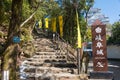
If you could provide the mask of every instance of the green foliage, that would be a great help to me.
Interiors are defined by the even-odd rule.
[[[28,1],[24,1],[23,6],[23,13],[22,14],[24,19],[28,18],[31,14],[32,13],[36,11],[37,11],[35,15],[34,16],[35,20],[39,20],[43,18],[47,15],[56,17],[57,16],[59,15],[61,10],[56,2],[52,1],[47,1],[43,0],[45,1],[40,1],[40,2],[36,0],[35,1],[29,0]]]
[[[4,4],[5,8],[4,6],[6,12],[10,12],[11,10],[12,0],[4,0]]]
[[[81,10],[85,12],[88,12],[91,7],[93,6],[94,2],[94,0],[79,0],[79,1],[78,5],[79,3],[78,7],[80,11]]]
[[[91,28],[90,26],[87,30],[86,35],[86,40],[87,42],[91,42],[92,40],[92,33],[91,35],[92,31],[91,33]]]
[[[61,14],[61,9],[55,1],[50,1],[49,2],[48,1],[46,5],[47,13],[52,17],[56,17]],[[47,10],[47,8],[48,8],[48,9]]]
[[[4,5],[2,1],[0,3],[0,23],[1,25],[4,20]]]
[[[32,34],[31,36],[30,32],[28,28],[33,26],[34,22],[38,21],[39,20],[43,20],[43,18],[47,15],[52,16],[50,17],[54,16],[53,17],[58,15],[60,12],[60,10],[57,4],[53,1],[45,1],[45,0],[40,2],[36,0],[35,1],[31,0],[27,0],[29,1],[24,1],[23,4],[23,8],[22,6],[23,10],[22,15],[23,20],[21,21],[24,21],[31,16],[31,14],[35,12],[36,10],[36,12],[33,19],[32,18],[32,22],[28,21],[30,22],[26,22],[28,23],[24,26],[24,30],[22,27],[21,32],[22,33],[21,36],[22,40],[27,41],[32,39]]]
[[[33,2],[35,1],[30,2],[28,1],[24,1],[23,4],[23,8],[22,6],[23,10],[22,14],[23,18],[23,21],[30,17],[31,14],[36,11],[34,7],[33,6],[32,2]],[[45,12],[45,10],[41,8],[41,7],[40,5],[37,9],[37,11],[35,15],[34,16],[35,19],[33,20],[37,20],[41,19],[41,16],[42,18]],[[37,6],[39,4],[38,2]],[[43,14],[43,15],[42,16],[42,14]]]
[[[58,16],[60,12],[60,8],[59,8],[58,4],[53,1],[42,1],[44,2],[40,3],[40,5],[35,16],[35,19],[38,20],[39,20],[45,17],[46,16],[54,17]]]
[[[70,44],[75,45],[76,44],[77,34],[76,36],[77,32],[77,25],[76,18],[75,9],[72,3],[71,4],[69,0],[65,0],[64,3],[64,12],[65,10],[64,19],[64,24],[63,31],[64,37],[63,35],[64,39],[66,39]]]
[[[75,14],[75,3],[74,5],[75,2],[79,4],[77,4],[76,5],[78,5],[78,9],[79,13],[82,13],[84,11],[88,11],[93,4],[94,0],[78,0],[80,1],[74,0],[64,0],[63,2],[63,6],[61,9],[55,1],[51,0],[46,0],[48,1],[42,0],[43,1],[37,0],[23,0],[22,11],[21,16],[22,14],[22,21],[25,21],[33,12],[37,10],[36,14],[34,15],[33,22],[35,22],[37,20],[41,20],[47,15],[49,15],[51,17],[56,17],[60,15],[64,15],[64,38],[70,43],[74,45],[75,43],[76,45],[77,33],[77,28]],[[79,21],[81,29],[82,38],[83,40],[81,41],[84,41],[84,37],[86,32],[86,25],[85,18],[79,14]],[[4,0],[4,10],[7,15],[6,20],[10,20],[9,19],[11,12],[11,0]],[[27,26],[31,24],[31,25],[34,23],[31,23],[24,25]],[[24,39],[26,35],[26,39],[29,39],[26,34],[25,36],[24,34]],[[28,28],[29,27],[25,27],[27,31]],[[22,32],[25,32],[23,31],[25,30],[21,29]]]
[[[27,28],[22,28],[21,31],[21,40],[25,42],[31,41],[33,38],[31,34],[30,35],[30,30]]]
[[[109,38],[108,43],[109,44],[113,44],[120,45],[120,22],[117,22],[113,24],[112,27],[112,36]]]
[[[22,10],[22,15],[21,13],[23,20],[23,21],[29,17],[33,11],[34,10],[30,9],[30,7],[27,1],[24,0],[23,4],[22,7],[23,5]]]
[[[74,0],[64,0],[63,2],[64,6],[63,4],[64,9],[63,7],[64,11],[64,33],[63,31],[64,35],[63,37],[68,41],[68,42],[74,46],[75,44],[76,46],[77,34],[77,26],[76,22],[77,24],[76,19],[75,13],[75,9],[76,7],[79,14],[79,23],[81,31],[82,39],[82,41],[87,41],[85,39],[87,27],[86,28],[87,24],[87,23],[85,19],[84,13],[87,14],[90,8],[93,6],[94,0],[78,0],[80,1]],[[83,15],[81,15],[82,12]]]
[[[80,20],[81,33],[82,38],[82,42],[86,41],[85,40],[84,36],[86,36],[86,29],[87,31],[86,22],[85,20],[82,16]]]
[[[0,3],[0,24],[3,24],[8,25],[9,23],[9,19],[11,15],[11,0],[1,0]]]

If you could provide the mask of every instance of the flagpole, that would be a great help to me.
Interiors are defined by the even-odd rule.
[[[80,74],[80,48],[77,48],[77,57],[78,69],[78,74]]]
[[[79,21],[77,9],[77,5],[75,9],[76,9],[76,14],[77,24],[77,28],[78,36],[77,37],[78,39],[77,44],[78,42],[77,53],[77,57],[78,69],[78,74],[80,74],[80,68],[81,66],[80,65],[81,61],[80,63],[81,57],[80,59],[81,54],[80,56],[81,45],[82,47],[81,42],[81,34],[80,30]]]

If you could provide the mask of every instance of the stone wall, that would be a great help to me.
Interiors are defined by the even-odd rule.
[[[120,46],[114,45],[108,45],[107,48],[107,54],[108,60],[109,58],[112,59],[120,59]]]

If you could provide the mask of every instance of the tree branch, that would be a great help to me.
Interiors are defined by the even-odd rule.
[[[40,2],[39,2],[37,7],[36,8],[36,9],[29,18],[24,21],[20,26],[20,28],[26,24],[24,23],[27,23],[31,18],[32,20],[33,15],[34,16],[38,9],[39,8],[41,0],[40,1]]]
[[[33,19],[31,18],[35,15],[36,11],[32,14],[32,15],[21,24],[20,27],[24,26],[26,22],[27,23],[30,19]]]

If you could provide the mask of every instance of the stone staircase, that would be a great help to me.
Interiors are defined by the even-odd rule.
[[[72,49],[70,45],[69,45],[63,40],[58,40],[58,37],[56,41],[51,40],[53,39],[47,38],[43,35],[38,35],[40,36],[35,36],[35,38],[33,42],[34,44],[34,46],[36,50],[35,54],[31,57],[30,58],[26,58],[21,64],[20,69],[20,80],[87,80],[86,77],[86,75],[82,75],[82,77],[79,76],[81,75],[77,75],[76,62],[76,58],[75,56],[76,52]]]
[[[49,39],[44,37],[36,36],[36,37],[34,41],[34,45],[36,50],[35,55],[31,56],[33,57],[27,58],[22,62],[22,63],[20,67],[20,76],[21,80],[80,80],[80,79],[79,75],[76,75],[76,69],[77,71],[75,64],[72,62],[76,62],[76,60],[73,54],[69,54],[71,49],[68,52],[68,49],[66,48],[71,47],[66,44],[66,43],[59,40],[58,42],[58,40],[54,41],[51,40],[53,39]],[[84,80],[86,80],[85,78]]]

